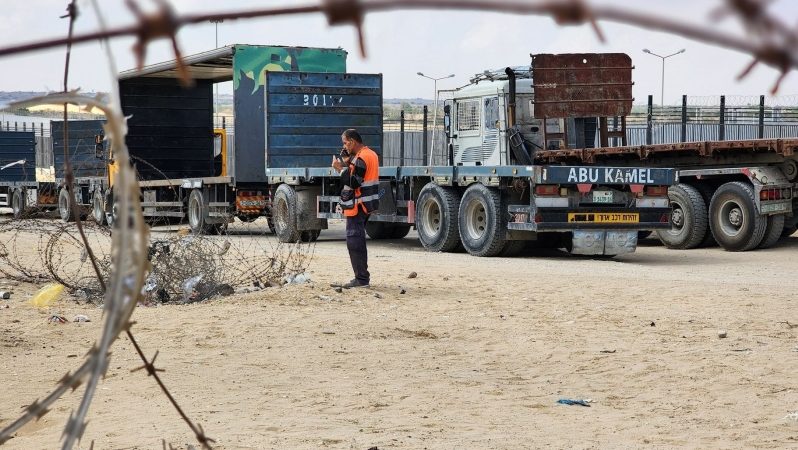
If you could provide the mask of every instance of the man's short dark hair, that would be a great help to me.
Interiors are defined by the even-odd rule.
[[[354,141],[358,143],[362,144],[363,142],[361,135],[354,129],[347,129],[342,134],[346,139]]]

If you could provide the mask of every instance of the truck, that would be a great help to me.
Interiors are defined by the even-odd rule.
[[[0,131],[0,206],[11,208],[15,218],[21,218],[25,213],[25,205],[36,202],[38,184],[36,180],[36,159],[37,155],[35,133],[31,131]],[[49,202],[54,203],[51,197]]]
[[[78,208],[78,214],[85,218],[102,187],[107,185],[108,171],[102,120],[69,120],[65,131],[64,121],[52,120],[50,124],[50,136],[37,135],[32,131],[0,131],[0,206],[11,207],[15,219],[40,211],[56,210],[64,221],[74,221],[73,208]],[[66,174],[64,147],[65,138],[73,173],[75,198],[70,195]]]
[[[343,49],[235,44],[186,57],[182,60],[194,84],[189,87],[182,86],[177,73],[177,61],[169,61],[120,73],[119,78],[122,111],[128,116],[127,146],[139,176],[144,217],[150,221],[167,220],[186,221],[194,232],[221,232],[233,218],[248,222],[263,216],[270,217],[270,192],[264,168],[269,164],[281,164],[286,149],[295,148],[298,142],[291,142],[291,129],[283,127],[282,137],[273,132],[267,145],[266,123],[271,116],[264,102],[268,96],[264,91],[265,85],[277,89],[277,74],[292,74],[301,71],[321,73],[320,77],[333,73],[345,73],[346,53]],[[213,84],[233,80],[234,108],[233,133],[214,127]],[[108,217],[113,217],[113,182],[105,188],[102,207]],[[305,146],[304,162],[319,162],[320,150]],[[307,102],[332,102],[330,97],[310,97],[292,94]],[[312,240],[313,232],[302,233],[304,239]]]
[[[346,51],[337,49],[235,45],[184,58],[183,64],[195,83],[189,90],[179,85],[175,60],[119,74],[123,113],[129,116],[127,142],[141,179],[144,215],[185,217],[194,232],[217,231],[236,218],[248,222],[264,215],[281,242],[315,241],[331,219],[344,218],[339,207],[340,177],[329,165],[345,128],[357,128],[366,144],[382,157],[382,75],[346,73]],[[537,164],[533,156],[540,111],[524,109],[526,90],[517,104],[514,77],[509,75],[503,80],[481,81],[460,92],[461,97],[448,107],[446,117],[452,157],[447,165],[381,166],[379,209],[371,215],[366,231],[372,239],[403,239],[414,226],[424,247],[432,251],[465,251],[476,256],[511,255],[521,250],[528,241],[553,243],[575,254],[614,256],[636,250],[638,231],[670,228],[670,208],[667,193],[676,180],[673,168],[657,167]],[[594,70],[599,95],[581,97],[571,115],[623,115],[631,109],[631,80],[618,82]],[[234,80],[234,133],[214,155],[211,94],[213,82]]]
[[[599,135],[595,125],[603,120],[594,116],[574,117],[560,124],[564,129],[547,135],[543,128],[541,148],[535,153],[536,161],[541,164],[606,164],[652,168],[672,167],[678,170],[678,183],[668,189],[673,210],[671,227],[657,231],[658,238],[670,249],[688,249],[716,244],[728,251],[743,251],[772,247],[784,236],[796,231],[796,182],[798,178],[798,138],[775,139],[722,140],[627,146],[625,117],[620,115],[613,120],[619,124],[613,135]],[[531,67],[531,84],[535,104],[545,103],[557,95],[558,86],[550,75],[560,70],[554,65],[577,71],[594,61],[602,60],[592,65],[611,66],[632,61],[626,54],[603,55],[594,54],[552,55],[533,55]],[[619,145],[608,145],[608,137],[614,137]]]

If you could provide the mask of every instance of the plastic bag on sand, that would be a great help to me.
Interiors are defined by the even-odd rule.
[[[60,284],[54,283],[43,286],[30,300],[30,304],[37,307],[48,307],[59,300],[64,290],[64,286]]]
[[[195,287],[196,287],[204,277],[203,273],[199,275],[195,276],[188,279],[183,282],[183,301],[188,301],[191,297],[194,292]]]

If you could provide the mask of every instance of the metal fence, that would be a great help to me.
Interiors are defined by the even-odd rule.
[[[688,123],[673,122],[669,123],[652,123],[651,130],[651,141],[647,139],[648,126],[644,125],[627,126],[626,134],[627,138],[627,145],[634,146],[639,145],[716,140],[720,140],[720,126],[716,123]],[[756,139],[760,137],[760,129],[759,125],[743,124],[724,124],[724,140],[741,140]],[[764,125],[762,138],[791,138],[798,137],[798,124],[781,124],[779,125]]]
[[[653,106],[653,97],[649,95],[647,105],[636,105],[627,119],[627,145],[638,145],[715,140],[739,140],[763,138],[789,138],[798,137],[798,106],[766,105],[764,96],[747,98],[744,102],[733,105],[727,104],[725,95],[709,100],[705,97],[696,97],[698,104],[691,103],[692,97],[682,96],[682,106]],[[420,114],[406,115],[402,110],[399,120],[385,119],[383,123],[383,165],[445,165],[449,163],[446,139],[443,130],[443,116],[439,113],[437,126],[433,126],[428,109],[425,105]],[[37,137],[50,137],[50,118],[5,115],[6,120],[0,123],[0,130],[21,131],[34,131]],[[216,115],[214,119],[214,127],[227,129],[229,145],[233,145],[234,121],[232,116]],[[620,145],[619,139],[612,139],[609,145]],[[37,146],[44,142],[37,138]],[[36,152],[41,156],[47,152]]]

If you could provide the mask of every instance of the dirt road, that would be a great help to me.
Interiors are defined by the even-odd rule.
[[[716,248],[671,252],[648,241],[634,254],[607,260],[573,257],[552,251],[511,258],[478,259],[464,254],[428,254],[413,240],[369,242],[373,288],[336,293],[328,283],[348,280],[351,274],[340,227],[322,234],[310,267],[313,282],[217,299],[202,304],[141,307],[136,311],[134,333],[150,356],[159,350],[158,365],[166,369],[163,378],[183,407],[223,449],[262,448],[420,449],[485,448],[781,448],[798,446],[798,372],[798,314],[795,309],[798,236],[772,250],[732,254]],[[37,287],[20,285],[11,300],[0,300],[0,345],[0,427],[12,421],[25,405],[46,394],[68,370],[75,368],[102,328],[101,308],[66,302],[46,311],[35,310],[24,302]],[[116,343],[109,371],[91,409],[82,449],[94,441],[96,448],[161,448],[163,439],[181,449],[196,441],[155,385],[143,372],[129,372],[141,363],[126,337]],[[80,389],[61,400],[49,415],[19,431],[6,448],[56,448],[67,416],[79,404]],[[89,315],[91,323],[48,324],[46,319],[51,312]],[[557,404],[562,399],[590,399],[590,407]]]

